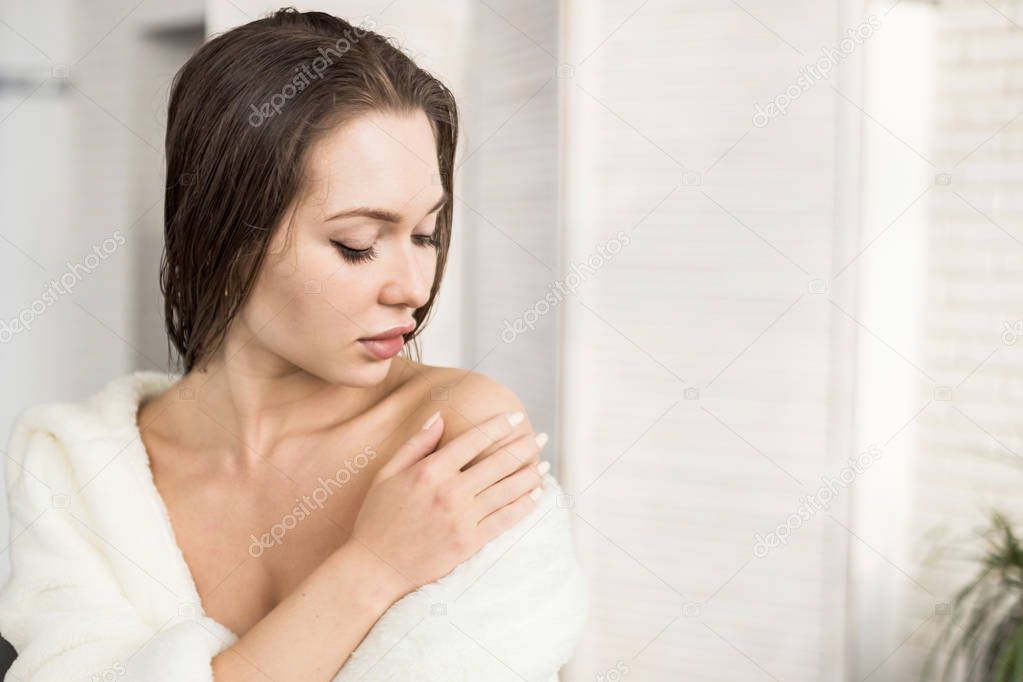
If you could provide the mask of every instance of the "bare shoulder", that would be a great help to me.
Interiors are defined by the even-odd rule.
[[[444,432],[438,447],[442,446],[469,430],[480,426],[489,419],[502,413],[519,411],[526,412],[521,400],[513,390],[482,372],[457,368],[411,363],[407,359],[413,374],[407,385],[414,404],[415,423],[419,425],[434,412],[439,410],[444,421]],[[527,413],[525,419],[515,427],[511,435],[495,443],[495,447],[534,431]]]

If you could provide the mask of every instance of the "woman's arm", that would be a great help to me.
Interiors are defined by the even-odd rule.
[[[217,682],[244,682],[271,679],[293,679],[314,682],[332,680],[382,614],[404,594],[444,576],[535,508],[535,501],[527,494],[543,484],[535,467],[523,470],[520,464],[534,457],[538,447],[531,432],[506,445],[483,465],[462,471],[469,461],[496,441],[504,442],[526,415],[510,421],[507,414],[498,414],[437,448],[445,423],[439,415],[405,443],[376,474],[361,507],[350,538],[247,634],[212,661]],[[414,663],[406,670],[412,680],[419,673]],[[490,493],[480,498],[480,489]]]
[[[531,432],[509,442],[484,462],[463,472],[468,462],[496,441],[504,443],[525,416],[511,422],[506,414],[495,415],[437,448],[443,430],[443,418],[439,417],[406,442],[377,473],[361,507],[349,540],[237,643],[212,660],[217,682],[243,682],[270,679],[332,680],[340,668],[347,674],[349,658],[374,624],[400,596],[443,577],[535,509],[536,503],[528,493],[543,484],[535,467],[522,469],[521,463],[533,459],[538,446]],[[402,679],[419,679],[419,663],[409,660]],[[373,667],[372,652],[366,652],[357,665]]]
[[[543,493],[534,511],[449,574],[410,593],[386,611],[341,670],[336,682],[451,682],[455,680],[485,680],[489,682],[548,681],[577,652],[589,610],[589,594],[574,547],[570,525],[571,513],[558,483],[549,473]]]
[[[489,682],[556,681],[556,674],[578,649],[590,608],[588,588],[574,545],[571,510],[574,503],[549,472],[535,509],[444,577],[422,586],[388,609],[338,675],[337,682],[450,682],[454,680],[485,680]],[[476,432],[494,412],[524,409],[515,393],[482,374],[462,371],[439,379],[439,383],[453,387],[447,394],[443,443]],[[465,471],[484,468],[503,458],[520,471],[535,471],[536,454],[529,451],[506,452],[507,439],[499,439]],[[515,428],[510,436],[532,432],[528,418]]]
[[[274,680],[331,680],[370,629],[387,609],[412,587],[390,577],[390,571],[380,571],[379,561],[354,541],[343,545],[305,579],[295,590],[234,644],[216,656],[211,663],[216,682],[238,682]]]

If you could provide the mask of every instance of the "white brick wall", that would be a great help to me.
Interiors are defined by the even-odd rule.
[[[939,50],[935,133],[931,159],[951,175],[951,184],[932,193],[931,222],[926,260],[928,268],[922,357],[937,384],[954,387],[951,401],[935,405],[921,414],[917,455],[914,459],[915,490],[912,556],[920,561],[918,581],[944,601],[974,573],[974,565],[951,561],[930,564],[923,561],[934,545],[928,534],[946,528],[949,540],[975,538],[970,531],[986,523],[985,508],[996,506],[1023,523],[1018,493],[1023,483],[1023,423],[1020,409],[1023,345],[1007,345],[1001,340],[1005,321],[1023,320],[1023,229],[1019,228],[1023,199],[1018,191],[1023,184],[1022,121],[1016,118],[1023,112],[1023,30],[1012,24],[1023,18],[1023,2],[976,3],[963,0],[947,0],[939,6],[940,39],[961,46],[961,50]],[[907,650],[905,670],[918,670],[934,628],[944,619],[935,616]],[[905,620],[911,624],[934,614],[930,596],[915,590],[906,593]],[[973,79],[974,90],[963,93],[962,82]],[[921,397],[933,387],[922,384]]]
[[[889,386],[911,386],[911,403],[921,410],[906,431],[907,438],[898,453],[905,478],[891,496],[860,494],[856,503],[865,507],[894,508],[896,495],[903,510],[889,518],[889,529],[866,528],[864,537],[875,544],[894,536],[904,540],[897,552],[873,560],[875,585],[890,585],[893,591],[871,595],[869,582],[856,599],[873,604],[874,625],[885,634],[859,650],[866,653],[854,668],[857,680],[868,674],[875,682],[918,679],[936,631],[946,622],[940,607],[976,572],[974,564],[935,557],[941,547],[947,554],[975,554],[981,549],[973,530],[986,525],[986,509],[996,506],[1023,523],[1018,493],[1023,482],[1023,432],[1020,415],[1023,344],[1007,345],[1001,340],[1005,322],[1023,319],[1023,230],[1019,226],[1023,200],[1018,191],[1023,175],[1023,94],[1023,30],[1009,21],[1020,22],[1023,1],[977,2],[970,0],[944,0],[934,6],[935,28],[934,77],[927,145],[918,148],[926,159],[912,162],[914,182],[905,181],[903,206],[921,189],[918,177],[949,173],[951,184],[934,184],[913,211],[923,226],[918,236],[898,235],[908,228],[899,225],[863,258],[885,258],[875,251],[896,248],[906,238],[906,252],[920,263],[919,333],[916,346],[901,349],[924,373],[910,370],[904,378],[892,373]],[[871,639],[869,620],[854,634],[862,642]],[[890,328],[878,324],[873,330],[889,341]],[[942,387],[951,388],[951,400],[943,400]],[[897,262],[887,265],[892,280]],[[861,549],[860,558],[873,550]]]
[[[565,448],[580,547],[594,593],[593,619],[568,681],[615,679],[624,664],[624,680],[839,680],[843,666],[845,531],[822,513],[795,530],[789,543],[760,559],[753,555],[756,534],[768,534],[848,455],[849,441],[835,438],[849,422],[849,344],[854,332],[822,295],[808,288],[850,258],[843,234],[854,193],[846,143],[858,126],[828,84],[846,86],[845,74],[817,84],[763,129],[751,124],[755,106],[782,92],[823,47],[835,45],[850,24],[842,3],[724,2],[709,0],[684,3],[566,2],[566,61],[578,64],[566,82],[566,260],[579,261],[620,229],[633,241],[565,303]],[[847,496],[836,501],[831,512],[843,519]]]

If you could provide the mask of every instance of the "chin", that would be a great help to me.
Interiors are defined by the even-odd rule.
[[[364,352],[360,352],[356,363],[349,360],[343,366],[338,368],[339,382],[353,386],[370,387],[377,385],[384,381],[390,372],[391,366],[396,356],[386,359],[378,359],[367,356]]]

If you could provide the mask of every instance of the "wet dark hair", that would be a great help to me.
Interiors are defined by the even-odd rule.
[[[454,160],[458,131],[455,97],[438,79],[415,64],[393,41],[370,30],[372,22],[358,26],[324,12],[301,12],[289,7],[221,34],[206,42],[175,75],[170,92],[166,139],[165,244],[159,272],[167,332],[186,373],[198,366],[202,370],[223,342],[225,331],[254,285],[275,228],[302,190],[308,150],[326,133],[366,113],[425,113],[434,133],[440,177],[437,181],[452,197]],[[437,215],[438,260],[429,302],[414,312],[417,327],[404,338],[408,345],[421,333],[439,290],[450,242],[452,202],[448,202]]]

